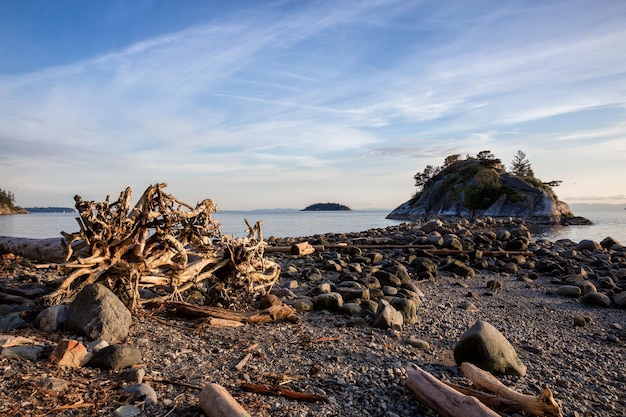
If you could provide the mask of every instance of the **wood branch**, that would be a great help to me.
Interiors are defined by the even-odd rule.
[[[232,396],[225,388],[220,385],[215,383],[210,383],[199,393],[199,404],[201,408],[208,417],[250,417],[250,415]]]
[[[311,254],[313,254],[316,250],[310,243],[306,242],[300,242],[302,243],[298,243],[291,246],[290,252],[292,255],[301,256],[305,256]]]
[[[496,412],[490,409],[474,397],[467,396],[455,390],[437,379],[414,364],[408,364],[406,369],[407,371],[407,378],[404,385],[416,396],[418,400],[430,408],[442,417],[456,417],[460,416],[469,417],[501,417]]]
[[[495,394],[489,393],[466,387],[461,386],[447,382],[443,382],[447,385],[459,392],[465,395],[474,397],[484,404],[492,409],[509,414],[521,411],[520,405],[510,399],[503,398]]]
[[[276,396],[284,396],[284,397],[300,401],[311,402],[324,401],[325,397],[319,395],[303,393],[290,390],[278,385],[269,386],[265,385],[260,385],[249,383],[243,383],[242,388],[247,391],[262,394]]]
[[[516,402],[522,410],[529,414],[536,416],[557,417],[563,417],[558,405],[554,399],[551,390],[545,388],[538,396],[534,396],[522,394],[502,384],[499,380],[489,373],[468,362],[461,363],[461,368],[466,377],[476,386],[492,392],[502,397]]]
[[[248,323],[268,323],[283,320],[288,320],[295,315],[295,310],[291,307],[287,305],[274,306],[261,310],[246,312],[239,312],[213,307],[203,306],[177,302],[169,302],[168,304],[174,307],[179,314],[191,317],[212,317],[241,322]]]

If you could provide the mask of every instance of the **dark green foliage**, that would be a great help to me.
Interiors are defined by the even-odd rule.
[[[333,203],[318,203],[307,206],[303,211],[352,211],[349,207],[341,204]]]
[[[13,204],[15,200],[13,193],[0,189],[0,205],[11,206],[13,206]]]
[[[531,167],[531,165],[524,152],[520,150],[518,150],[513,159],[511,163],[510,172],[515,175],[521,177],[534,177],[534,173]]]

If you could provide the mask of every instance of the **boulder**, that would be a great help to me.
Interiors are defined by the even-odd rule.
[[[372,324],[376,328],[386,329],[398,327],[401,328],[404,322],[403,315],[393,307],[390,303],[385,300],[381,300],[378,305],[377,314]]]
[[[464,362],[469,362],[484,370],[488,371],[495,374],[506,374],[522,376],[526,375],[526,366],[522,363],[513,347],[500,331],[486,321],[478,321],[462,335],[460,339],[454,348],[454,354],[455,362],[459,365]]]
[[[110,343],[116,343],[124,341],[127,337],[132,320],[131,313],[113,292],[103,285],[97,283],[86,286],[75,298],[69,306],[67,314],[67,328],[92,340],[102,339]]]

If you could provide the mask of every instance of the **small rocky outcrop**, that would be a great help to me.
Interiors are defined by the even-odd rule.
[[[521,218],[529,224],[591,224],[589,220],[574,215],[567,203],[559,201],[549,185],[533,177],[521,177],[508,172],[498,161],[469,158],[465,160],[457,160],[426,181],[421,191],[415,197],[399,206],[390,213],[386,218],[402,220],[420,220],[434,217],[453,220],[460,218]]]
[[[317,203],[308,206],[301,211],[352,211],[349,207],[341,204],[335,203]]]

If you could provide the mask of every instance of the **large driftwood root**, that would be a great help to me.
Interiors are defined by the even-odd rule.
[[[70,300],[87,285],[98,282],[108,285],[132,310],[148,302],[184,301],[186,291],[193,289],[205,297],[204,304],[237,310],[248,310],[253,302],[270,291],[280,275],[280,265],[263,258],[265,243],[262,238],[261,221],[251,226],[246,219],[249,235],[245,238],[236,238],[222,235],[219,222],[211,217],[218,210],[212,200],[206,198],[194,207],[164,192],[165,184],[150,185],[135,205],[131,207],[131,188],[124,189],[117,201],[110,203],[108,195],[104,202],[85,201],[79,196],[74,196],[79,216],[77,220],[80,231],[73,233],[60,232],[64,238],[35,242],[22,240],[9,242],[12,246],[31,247],[32,258],[46,261],[63,259],[61,265],[67,276],[56,290],[43,299],[47,305]],[[150,299],[143,299],[140,295],[144,289],[152,292]]]

